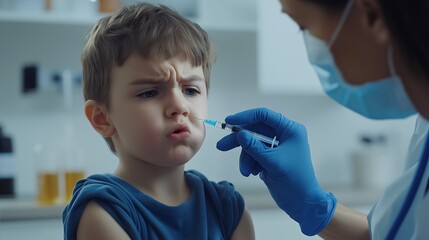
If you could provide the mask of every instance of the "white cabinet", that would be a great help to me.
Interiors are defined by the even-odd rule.
[[[217,29],[224,31],[236,31],[240,32],[245,31],[255,31],[257,22],[257,0],[199,0],[199,8],[196,21],[200,23],[206,30]]]
[[[208,31],[218,30],[223,31],[254,31],[256,24],[256,0],[194,0],[189,2],[195,2],[194,6],[196,13],[188,17],[199,24]],[[70,9],[70,11],[40,11],[42,10],[33,11],[5,10],[0,8],[0,22],[44,23],[80,25],[93,25],[99,18],[109,15],[104,13],[90,13],[87,11]],[[169,1],[161,0],[151,0],[152,3],[162,3],[168,5]],[[177,4],[173,4],[171,8],[175,9]],[[176,10],[185,11],[182,8]]]
[[[258,87],[263,93],[286,94],[290,95],[303,94],[323,94],[322,89],[314,72],[308,61],[301,33],[296,25],[286,14],[282,13],[279,1],[255,0],[193,0],[196,13],[191,19],[199,24],[212,35],[219,35],[247,33],[251,32],[256,39],[257,44],[254,49],[248,49],[256,52],[257,69],[250,69],[257,77]],[[107,14],[94,14],[66,12],[55,13],[37,12],[22,12],[0,11],[0,22],[49,23],[54,24],[85,25],[91,25]],[[151,2],[157,2],[168,3],[164,0],[151,0]]]
[[[279,1],[274,1],[258,0],[258,9],[259,19],[257,29],[257,51],[258,81],[260,90],[268,93],[291,94],[322,94],[323,91],[317,78],[312,68],[307,59],[307,56],[301,32],[296,24],[286,14],[282,13],[281,5]]]

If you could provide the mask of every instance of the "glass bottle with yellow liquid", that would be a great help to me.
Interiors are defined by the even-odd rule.
[[[69,202],[72,196],[73,190],[75,186],[75,185],[79,180],[84,178],[85,176],[85,172],[82,170],[66,170],[65,173],[65,187],[66,185],[65,194],[65,201],[68,202]]]
[[[66,167],[64,171],[65,185],[65,202],[68,203],[72,197],[72,195],[75,185],[77,182],[85,177],[85,173],[83,161],[83,157],[80,151],[79,151],[75,149],[72,154],[68,155],[72,157],[67,158],[66,165]]]
[[[58,172],[39,172],[38,175],[38,195],[37,200],[39,204],[44,205],[52,205],[57,203],[59,199],[59,176]]]
[[[60,180],[60,176],[59,172],[57,156],[55,151],[51,150],[43,149],[42,145],[39,144],[34,147],[34,155],[37,172],[37,202],[41,205],[53,205],[59,203],[60,191],[59,184]]]

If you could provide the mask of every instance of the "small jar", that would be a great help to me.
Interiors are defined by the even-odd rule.
[[[54,150],[49,148],[45,149],[41,144],[37,144],[34,148],[34,158],[36,166],[37,176],[37,200],[38,204],[43,205],[52,205],[56,204],[60,202],[60,177],[58,163],[58,155]]]

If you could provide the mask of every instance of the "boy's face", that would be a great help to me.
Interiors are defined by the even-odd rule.
[[[192,158],[201,146],[205,136],[205,129],[203,123],[194,117],[203,118],[207,117],[207,91],[202,66],[193,67],[191,63],[180,58],[174,58],[166,60],[147,60],[135,54],[130,56],[122,66],[112,68],[110,98],[110,109],[107,116],[116,130],[112,138],[120,160],[125,161],[162,167],[174,167],[182,165]]]

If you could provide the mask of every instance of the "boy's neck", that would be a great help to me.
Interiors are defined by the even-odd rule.
[[[185,179],[184,172],[184,165],[173,168],[161,168],[157,166],[143,164],[145,165],[140,167],[132,166],[124,166],[124,164],[120,164],[114,173],[117,176],[125,180],[144,193],[149,196],[166,205],[173,206],[179,205],[189,199],[191,192]]]

